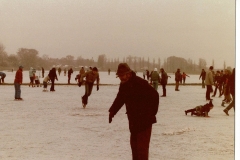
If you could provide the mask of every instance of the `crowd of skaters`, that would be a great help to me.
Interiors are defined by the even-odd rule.
[[[134,71],[132,71],[126,63],[120,63],[116,74],[120,81],[119,93],[117,95],[112,105],[109,110],[109,123],[111,123],[113,118],[121,107],[126,104],[129,123],[129,127],[131,134],[130,141],[133,157],[148,157],[148,152],[151,133],[153,123],[156,123],[156,117],[159,102],[158,85],[162,85],[163,93],[160,97],[166,97],[166,85],[169,77],[162,67],[159,71],[155,68],[150,73],[147,69],[143,74],[143,78],[138,77]],[[207,71],[203,69],[200,75],[199,79],[202,78],[202,88],[206,88],[206,101],[210,102],[203,105],[199,105],[191,109],[185,110],[185,114],[191,111],[191,115],[209,117],[209,113],[213,106],[212,98],[216,96],[217,90],[219,91],[219,97],[224,96],[224,98],[221,105],[225,107],[224,103],[229,105],[223,110],[227,116],[229,110],[233,107],[235,112],[235,68],[231,71],[227,69],[223,71],[218,71],[214,72],[213,67],[211,65]],[[97,92],[99,89],[99,76],[97,67],[90,68],[87,72],[83,66],[75,78],[80,88],[84,83],[85,87],[85,93],[82,97],[83,108],[85,108],[88,102],[88,98],[91,94],[94,82],[97,81]],[[61,69],[56,69],[54,65],[45,78],[44,76],[45,70],[42,66],[42,72],[44,91],[47,91],[47,85],[50,80],[51,82],[50,91],[55,92],[54,84],[55,80],[58,80],[57,71],[60,77]],[[15,100],[22,100],[21,95],[22,74],[23,66],[20,66],[16,73],[14,82],[15,92]],[[179,69],[175,73],[175,91],[179,91],[179,84],[185,84],[186,77],[190,77]],[[29,71],[29,77],[30,81],[29,86],[34,87],[34,81],[36,77],[36,70],[31,67]],[[73,72],[71,66],[68,70],[68,84],[70,84],[71,76]],[[140,109],[133,109],[140,106],[144,107]],[[144,122],[140,126],[140,122]],[[139,148],[140,146],[144,146],[143,148]],[[213,90],[213,85],[216,88]],[[143,91],[139,90],[141,87]],[[211,92],[213,96],[210,96]],[[143,106],[148,106],[147,108]],[[147,78],[147,80],[143,79]]]
[[[230,89],[229,80],[232,75],[236,73],[228,69],[214,71],[213,66],[209,66],[209,70],[205,71],[203,68],[199,77],[199,81],[201,78],[202,84],[202,88],[206,88],[206,99],[207,101],[211,100],[215,97],[223,97],[222,101],[221,106],[225,107],[226,103],[228,106],[234,99]],[[143,71],[143,79],[147,80],[151,86],[152,85],[155,90],[158,90],[158,85],[162,85],[162,93],[161,97],[167,97],[166,91],[166,87],[168,79],[172,77],[169,77],[162,67],[159,71],[155,67],[151,72],[147,69]],[[54,92],[55,90],[54,86],[55,82],[61,74],[63,68],[59,67],[53,66],[46,77],[44,77],[45,71],[43,67],[41,67],[41,71],[43,80],[43,90],[47,92],[47,85],[50,81],[51,83],[50,91]],[[37,70],[30,66],[29,73],[29,87],[41,87],[40,76],[41,75],[37,76],[36,71]],[[186,81],[186,77],[191,77],[184,72],[183,72],[178,68],[175,74],[175,91],[180,91],[179,87],[180,83],[184,85]],[[87,71],[92,71],[92,67],[87,68],[81,67],[78,74],[76,75],[75,79],[80,87],[81,79]],[[72,67],[64,67],[63,71],[65,77],[67,74],[67,83],[71,85],[71,76],[73,72]],[[3,83],[7,73],[0,72],[0,84]],[[108,75],[110,75],[110,67],[108,70]],[[225,113],[228,115],[227,110]],[[58,73],[58,77],[57,75],[56,71]],[[85,82],[85,80],[82,81]]]

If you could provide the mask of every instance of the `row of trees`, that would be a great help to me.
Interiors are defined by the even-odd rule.
[[[110,69],[115,72],[119,63],[124,62],[128,63],[131,68],[136,71],[140,71],[148,69],[149,70],[153,70],[153,68],[159,68],[157,69],[164,68],[168,72],[175,72],[178,67],[183,71],[189,73],[199,73],[203,67],[206,70],[207,66],[206,60],[200,58],[197,65],[193,60],[189,59],[187,60],[183,58],[179,57],[171,56],[163,60],[159,58],[150,60],[149,58],[145,59],[144,57],[131,56],[125,57],[121,60],[118,58],[110,59],[104,54],[99,55],[97,61],[94,61],[92,57],[92,59],[85,59],[80,56],[75,59],[75,57],[71,55],[67,55],[66,57],[58,58],[52,58],[47,55],[39,56],[39,52],[34,49],[20,48],[17,52],[17,54],[8,55],[5,51],[4,45],[0,44],[0,69],[9,69],[16,68],[20,65],[23,65],[27,69],[33,67],[39,69],[42,67],[49,69],[54,65],[56,65],[60,67],[71,66],[77,71],[81,66],[97,66],[101,70],[106,70]],[[214,60],[211,64],[214,65]],[[224,68],[226,67],[224,62]]]

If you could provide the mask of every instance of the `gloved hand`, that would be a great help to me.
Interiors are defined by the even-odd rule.
[[[114,114],[111,112],[109,112],[109,123],[113,122],[112,121],[113,116],[114,118]]]
[[[97,85],[97,92],[99,89],[99,85]]]

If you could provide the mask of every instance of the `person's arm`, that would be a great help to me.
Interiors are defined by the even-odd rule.
[[[112,105],[109,110],[109,123],[113,122],[112,121],[113,116],[114,117],[124,104],[125,103],[124,100],[124,96],[121,92],[119,87],[119,91]]]
[[[209,117],[211,116],[208,116],[208,112],[205,112],[205,117]]]
[[[99,89],[99,80],[100,82],[99,73],[97,76],[97,92]]]

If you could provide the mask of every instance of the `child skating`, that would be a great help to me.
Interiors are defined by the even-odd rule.
[[[46,76],[43,81],[43,91],[45,92],[49,91],[47,89],[47,84],[50,80],[49,76]]]

